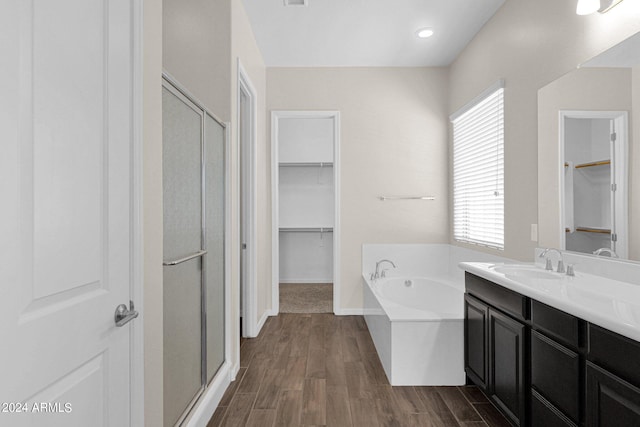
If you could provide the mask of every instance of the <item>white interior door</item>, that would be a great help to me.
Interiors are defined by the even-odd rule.
[[[0,426],[130,426],[130,324],[117,328],[113,317],[117,305],[129,302],[132,279],[132,27],[132,2],[109,0],[3,0],[0,18],[0,175],[0,319]]]
[[[242,323],[241,336],[246,337],[256,337],[258,332],[257,283],[257,250],[258,246],[256,232],[257,227],[256,200],[257,177],[256,170],[256,134],[257,122],[256,91],[243,67],[238,60],[238,130],[239,162],[240,196],[240,229],[241,249],[240,272],[240,314]]]

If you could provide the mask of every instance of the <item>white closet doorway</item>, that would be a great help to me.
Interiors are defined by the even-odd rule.
[[[272,247],[273,260],[272,269],[272,303],[274,315],[283,311],[296,312],[312,312],[325,311],[339,314],[340,280],[340,236],[339,217],[340,207],[339,142],[340,124],[338,111],[273,111],[272,116],[272,196],[273,212]],[[281,289],[283,295],[293,295],[293,300],[298,299],[291,308],[281,307]]]

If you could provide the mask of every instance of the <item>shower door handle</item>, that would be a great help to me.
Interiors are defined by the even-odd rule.
[[[165,261],[163,262],[163,266],[174,266],[190,260],[196,258],[200,257],[208,253],[207,252],[206,250],[201,250],[196,252],[185,257],[170,261]]]
[[[130,301],[130,305],[128,309],[125,304],[120,304],[116,309],[114,316],[115,323],[117,327],[121,327],[139,316],[139,314],[134,308],[133,301]]]

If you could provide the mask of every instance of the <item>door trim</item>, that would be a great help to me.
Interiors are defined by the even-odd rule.
[[[131,205],[132,247],[131,298],[138,308],[140,315],[136,322],[131,322],[130,348],[130,426],[145,425],[144,385],[144,267],[143,202],[144,188],[143,151],[144,147],[143,130],[144,123],[143,110],[144,99],[143,92],[143,37],[143,0],[133,0],[132,5],[132,33],[133,45],[132,120],[132,201]]]
[[[257,217],[256,213],[257,199],[257,177],[256,168],[257,146],[257,93],[247,72],[238,57],[237,62],[237,101],[236,106],[237,122],[236,129],[238,153],[238,181],[242,187],[249,187],[244,190],[240,188],[240,198],[239,203],[247,203],[246,209],[239,208],[240,221],[239,234],[242,227],[247,227],[244,232],[247,237],[246,264],[247,272],[240,285],[243,286],[242,293],[242,311],[243,315],[242,336],[247,337],[256,337],[260,329],[257,321],[258,317],[257,298]],[[240,130],[241,122],[241,107],[240,98],[243,92],[249,101],[248,136],[248,151],[246,161],[249,165],[244,165],[243,156],[243,143]],[[242,260],[242,233],[239,237],[240,249],[240,260]],[[242,215],[247,215],[246,222]],[[240,262],[240,269],[244,268]]]

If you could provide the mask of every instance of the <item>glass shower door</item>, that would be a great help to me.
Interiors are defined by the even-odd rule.
[[[163,162],[164,268],[164,426],[174,426],[197,398],[203,389],[202,372],[203,357],[202,336],[202,292],[203,258],[197,255],[203,251],[202,224],[202,131],[203,113],[181,94],[163,87]]]
[[[224,265],[225,231],[225,190],[225,152],[224,148],[225,130],[223,126],[208,114],[205,114],[205,142],[204,146],[205,156],[205,246],[207,250],[205,257],[206,336],[207,373],[206,378],[207,383],[211,381],[225,359],[224,308],[225,296],[224,292],[225,270]]]
[[[165,78],[163,85],[163,183],[164,249],[164,426],[180,425],[225,361],[225,154],[226,134],[224,125]]]

